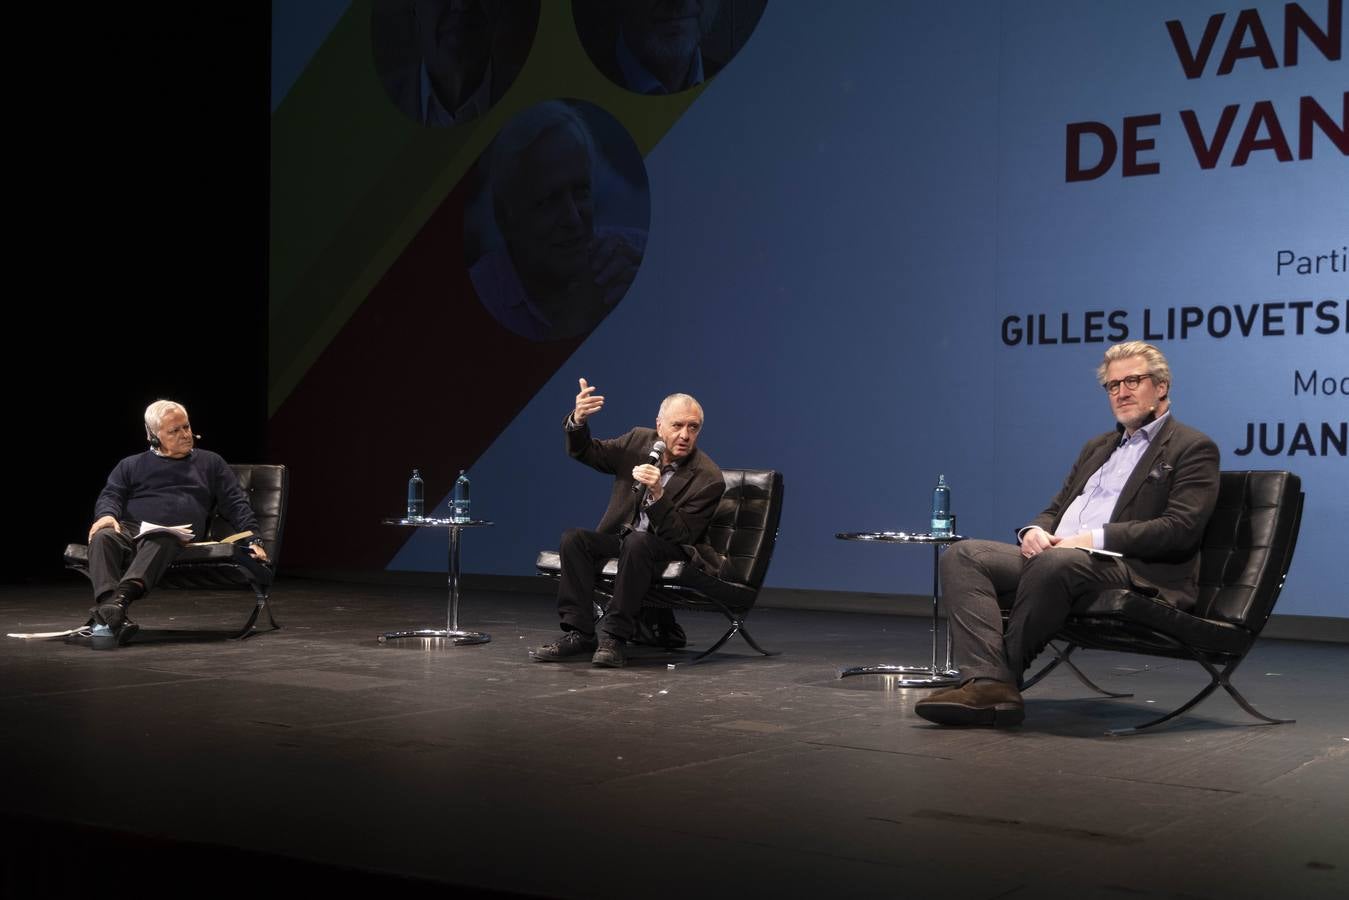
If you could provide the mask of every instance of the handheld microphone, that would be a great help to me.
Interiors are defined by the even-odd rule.
[[[666,449],[666,445],[662,440],[657,440],[653,445],[647,459],[647,464],[659,466],[663,454]],[[634,480],[631,490],[637,492],[646,486],[641,483]]]

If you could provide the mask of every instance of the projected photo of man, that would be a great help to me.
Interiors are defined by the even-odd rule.
[[[698,86],[725,66],[746,41],[763,13],[766,0],[574,0],[573,12],[580,40],[597,68],[613,82],[635,93],[649,95],[672,94]]]
[[[375,0],[371,24],[372,43],[378,76],[393,103],[410,118],[426,126],[449,126],[480,117],[506,92],[519,72],[530,49],[538,21],[539,0]]]
[[[471,280],[482,304],[502,326],[530,340],[564,339],[586,334],[624,298],[636,275],[645,249],[649,212],[649,194],[644,166],[637,148],[621,124],[594,105],[579,102],[547,101],[521,112],[507,123],[478,163],[479,188],[466,213],[466,247]]]

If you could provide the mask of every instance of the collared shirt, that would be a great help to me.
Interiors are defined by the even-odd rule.
[[[634,531],[647,532],[650,528],[650,522],[646,509],[655,502],[651,497],[649,491],[643,491],[642,500],[638,513],[637,521],[633,528]],[[674,461],[663,466],[661,470],[660,484],[664,489],[682,461]]]
[[[1082,491],[1072,502],[1064,513],[1055,531],[1055,536],[1066,537],[1089,531],[1092,536],[1092,546],[1096,549],[1105,549],[1104,529],[1132,472],[1145,454],[1157,432],[1169,416],[1169,410],[1131,435],[1123,437],[1106,462],[1087,480]]]
[[[643,65],[629,48],[620,30],[615,53],[615,57],[627,88],[638,93],[646,95],[661,95],[671,93],[658,78]],[[684,83],[675,90],[681,91],[704,82],[704,71],[700,48],[695,47],[692,63]]]
[[[637,512],[637,517],[632,529],[634,531],[650,531],[650,522],[646,509],[655,502],[650,496],[649,491],[643,491],[641,503]],[[663,489],[675,472],[684,464],[685,460],[675,460],[662,466],[660,482]],[[569,431],[579,430],[583,425],[575,424],[573,412],[564,422],[564,430]]]
[[[420,65],[421,107],[421,121],[426,126],[446,126],[477,117],[486,111],[490,106],[492,71],[490,61],[477,89],[458,109],[451,111],[444,107],[433,89],[425,62]]]

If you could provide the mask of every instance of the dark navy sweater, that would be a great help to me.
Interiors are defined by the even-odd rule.
[[[195,448],[186,458],[176,459],[160,456],[148,450],[121,460],[113,470],[95,505],[95,519],[109,514],[120,521],[149,522],[164,525],[191,524],[196,540],[209,539],[205,531],[208,515],[214,509],[238,531],[259,529],[247,497],[234,473],[219,454]]]

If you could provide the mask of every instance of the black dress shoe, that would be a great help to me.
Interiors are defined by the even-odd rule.
[[[106,626],[111,629],[119,628],[127,619],[126,604],[116,597],[109,601],[95,606],[89,611],[94,624]]]
[[[599,644],[592,657],[592,665],[599,667],[619,668],[625,666],[626,662],[624,651],[624,641],[608,637],[599,639]]]
[[[1008,727],[1020,724],[1024,718],[1024,705],[1020,694],[1014,685],[992,680],[975,680],[955,688],[937,692],[916,704],[915,710],[920,717],[940,725]]]
[[[530,649],[530,656],[534,661],[545,662],[557,662],[582,659],[594,653],[598,645],[595,636],[572,630],[565,632],[557,642]]]
[[[91,610],[92,624],[96,626],[104,626],[108,631],[95,627],[90,634],[90,645],[95,649],[111,649],[128,644],[140,628],[127,614],[126,609],[128,603],[120,593],[112,601],[98,605]]]
[[[124,646],[129,643],[139,630],[139,625],[129,618],[125,618],[121,626],[114,630],[117,646]]]
[[[678,650],[687,646],[686,634],[675,618],[673,610],[662,608],[647,607],[642,610],[637,619],[637,630],[631,641],[635,644],[650,646],[668,650]]]
[[[65,643],[78,645],[98,650],[111,650],[128,643],[139,630],[138,624],[129,619],[124,619],[123,624],[116,630],[101,626],[90,625],[66,635],[64,639]]]

